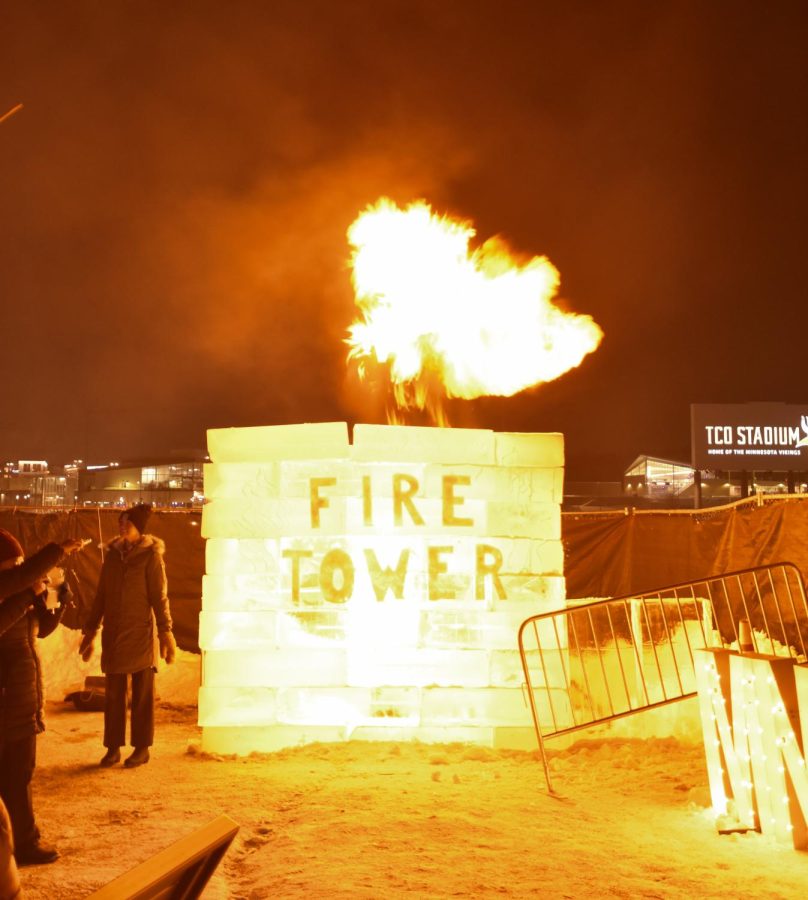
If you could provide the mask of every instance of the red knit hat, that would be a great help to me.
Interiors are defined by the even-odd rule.
[[[0,563],[4,562],[11,559],[15,560],[20,557],[24,557],[24,551],[17,538],[5,529],[0,528]]]

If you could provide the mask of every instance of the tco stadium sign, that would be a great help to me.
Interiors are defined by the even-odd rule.
[[[808,405],[789,405],[782,403],[750,403],[725,405],[691,405],[692,465],[698,469],[717,469],[727,471],[745,471],[764,470],[783,471],[808,469]]]

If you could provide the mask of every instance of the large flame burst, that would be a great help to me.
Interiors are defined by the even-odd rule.
[[[353,284],[363,319],[349,327],[350,358],[358,360],[361,375],[373,361],[387,368],[398,410],[425,409],[437,424],[447,424],[442,402],[445,396],[470,399],[486,395],[511,396],[531,386],[552,380],[579,364],[600,343],[603,333],[590,316],[566,313],[551,302],[559,286],[559,271],[544,257],[534,257],[522,265],[515,261],[502,241],[493,237],[471,252],[468,244],[476,233],[470,223],[436,215],[423,200],[401,209],[385,197],[359,215],[347,232],[352,248]]]

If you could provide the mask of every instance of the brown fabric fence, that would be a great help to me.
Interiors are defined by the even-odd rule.
[[[663,586],[702,579],[732,571],[783,561],[793,562],[800,570],[804,580],[808,580],[808,500],[795,497],[770,501],[761,506],[754,501],[693,512],[638,511],[632,513],[584,514],[568,513],[563,516],[563,532],[567,594],[569,598],[610,597],[649,591]]]
[[[70,537],[90,538],[92,543],[69,559],[65,568],[68,582],[74,594],[74,608],[67,611],[62,623],[71,628],[80,628],[94,596],[102,561],[101,545],[117,536],[118,509],[83,509],[46,512],[18,508],[0,508],[0,526],[16,535],[29,555],[50,541],[59,542]],[[201,605],[201,580],[204,569],[204,542],[200,536],[201,513],[193,511],[170,512],[154,510],[146,529],[166,542],[165,559],[171,608],[177,642],[182,649],[198,652],[198,618]]]
[[[570,599],[619,596],[783,560],[793,562],[808,580],[808,499],[794,498],[758,504],[742,504],[689,513],[656,511],[593,514],[565,513],[562,518],[567,594]],[[62,619],[68,627],[78,628],[93,598],[101,565],[101,545],[117,535],[118,509],[82,509],[47,512],[18,508],[0,508],[0,525],[15,534],[30,554],[49,541],[61,541],[68,537],[90,538],[92,543],[67,564],[68,579],[75,596],[75,607]],[[200,536],[201,514],[197,511],[154,511],[147,530],[166,541],[166,567],[176,636],[180,647],[198,653],[198,617],[201,606],[201,581],[204,570],[204,542]]]

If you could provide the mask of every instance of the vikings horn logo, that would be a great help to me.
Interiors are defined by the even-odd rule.
[[[796,443],[796,447],[808,446],[808,416],[801,416],[801,427],[805,435]]]

